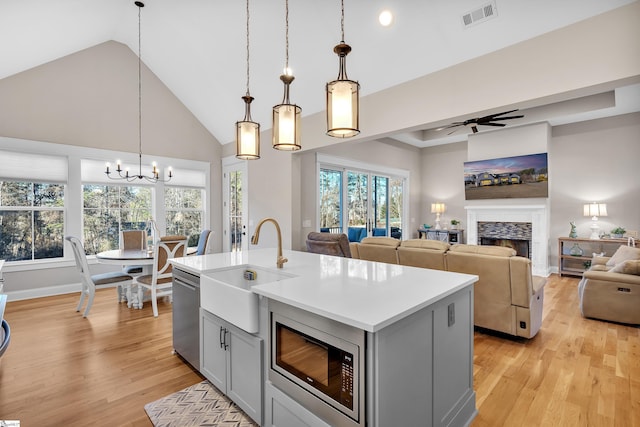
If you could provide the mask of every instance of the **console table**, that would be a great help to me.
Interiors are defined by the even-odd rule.
[[[584,264],[591,261],[594,253],[600,253],[604,252],[604,256],[612,256],[619,246],[628,244],[626,238],[593,239],[585,238],[580,238],[560,237],[558,240],[558,272],[560,276],[567,275],[578,276],[582,276],[582,273],[589,268]],[[571,255],[571,249],[577,244],[583,252],[582,255]]]
[[[440,230],[432,229],[428,229],[420,228],[416,231],[418,231],[419,238],[423,238],[431,240],[438,240],[446,242],[452,244],[464,243],[464,230],[456,230],[438,229]]]

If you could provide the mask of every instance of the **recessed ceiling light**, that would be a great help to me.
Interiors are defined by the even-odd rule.
[[[379,21],[381,25],[386,27],[391,25],[393,22],[393,14],[388,10],[383,10],[379,15]]]

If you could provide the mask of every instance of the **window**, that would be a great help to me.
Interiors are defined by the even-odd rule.
[[[404,207],[408,175],[408,171],[392,170],[322,155],[319,159],[319,200],[318,211],[320,232],[346,233],[351,241],[358,241],[367,236],[388,236],[401,239],[404,220]]]
[[[134,186],[120,186],[93,184],[84,184],[83,189],[83,202],[84,246],[87,254],[95,254],[102,251],[119,248],[119,234],[121,230],[145,230],[148,220],[152,217],[151,210],[152,191],[150,187]]]
[[[176,187],[166,187],[164,195],[167,234],[172,235],[183,235],[188,236],[188,246],[197,246],[200,233],[203,228],[203,218],[204,214],[203,205],[203,190],[199,189]]]
[[[62,257],[64,245],[65,197],[65,186],[67,179],[67,161],[65,157],[23,153],[0,150],[0,259],[11,261],[37,260]]]
[[[9,261],[32,260],[63,257],[64,217],[64,185],[28,182],[0,181],[0,258]]]

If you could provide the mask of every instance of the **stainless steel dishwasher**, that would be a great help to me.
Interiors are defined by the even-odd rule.
[[[173,267],[173,345],[174,351],[178,354],[198,371],[200,370],[199,339],[199,319],[200,297],[200,277],[196,275],[177,269]]]

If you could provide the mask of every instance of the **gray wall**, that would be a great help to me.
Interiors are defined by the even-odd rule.
[[[138,153],[138,136],[137,56],[125,45],[110,41],[0,80],[0,135],[14,138]],[[209,203],[211,228],[219,231],[221,222],[220,202],[221,198],[221,146],[217,141],[153,73],[143,66],[142,72],[143,96],[143,154],[211,162],[211,199]],[[51,269],[34,266],[27,272],[6,272],[5,277],[5,291],[13,292],[79,282],[73,267]],[[214,240],[214,251],[221,251],[221,241],[219,237]],[[103,270],[105,266],[95,266],[95,273]],[[6,264],[4,270],[11,270]]]
[[[601,231],[608,232],[618,224],[629,230],[640,230],[640,180],[637,169],[640,162],[640,147],[638,136],[640,132],[640,112],[620,116],[553,127],[548,152],[549,177],[550,233],[550,265],[557,268],[557,237],[569,235],[569,221],[576,221],[578,236],[589,237],[591,220],[582,216],[582,204],[592,201],[607,202],[608,216],[599,220]],[[467,159],[467,143],[460,143],[422,149],[422,168],[423,218],[432,222],[434,214],[430,214],[428,203],[436,199],[446,201],[447,211],[443,216],[444,221],[454,218],[466,219],[464,192],[462,182],[463,164]],[[500,201],[507,204],[527,203],[527,199]]]

